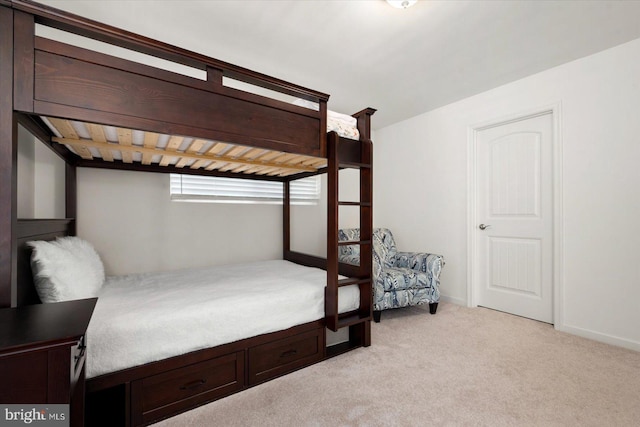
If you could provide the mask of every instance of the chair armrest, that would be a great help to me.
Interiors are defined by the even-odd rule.
[[[394,267],[407,268],[427,273],[433,279],[438,280],[442,267],[445,265],[443,256],[435,254],[410,252],[397,252],[396,257],[396,261]]]

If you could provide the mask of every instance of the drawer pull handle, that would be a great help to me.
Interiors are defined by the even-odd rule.
[[[80,358],[84,356],[85,351],[86,347],[85,345],[79,345],[77,348],[78,352],[79,353],[74,356],[74,361],[77,362]]]
[[[293,349],[291,350],[289,350],[282,353],[280,357],[282,358],[287,357],[289,357],[297,354],[297,350]]]
[[[206,383],[206,381],[205,379],[201,379],[186,384],[180,387],[181,390],[189,390],[194,389]]]

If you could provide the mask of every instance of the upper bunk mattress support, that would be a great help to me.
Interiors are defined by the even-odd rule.
[[[99,124],[78,122],[48,117],[43,117],[49,132],[53,131],[58,136],[46,138],[55,142],[54,149],[70,149],[75,153],[73,163],[80,166],[130,169],[127,165],[140,164],[145,168],[153,166],[154,171],[177,173],[185,173],[193,171],[202,176],[215,171],[226,177],[230,171],[236,178],[240,172],[244,178],[255,174],[263,178],[274,177],[284,177],[302,172],[315,172],[327,163],[324,158],[244,146],[172,135],[164,135],[119,127],[104,126]]]
[[[37,37],[34,61],[34,75],[33,114],[71,118],[84,121],[123,126],[162,133],[179,134],[286,151],[294,150],[321,157],[323,152],[319,114],[315,111],[264,98],[260,104],[252,100],[262,97],[212,83],[186,77],[179,82],[168,81],[175,76],[168,72],[114,58]],[[87,97],[87,92],[100,93],[100,97]],[[143,68],[146,75],[138,74]]]

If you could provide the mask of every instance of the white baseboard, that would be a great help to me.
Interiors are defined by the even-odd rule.
[[[578,327],[567,325],[558,325],[554,325],[556,330],[583,337],[608,344],[625,348],[637,351],[640,351],[640,342],[619,337],[613,335],[605,334]]]
[[[466,299],[455,297],[448,296],[444,295],[440,295],[440,301],[454,304],[462,306],[467,306],[467,303]]]
[[[556,330],[589,339],[620,347],[629,349],[640,352],[640,342],[594,331],[570,325],[554,324]],[[440,297],[440,301],[454,304],[462,306],[468,307],[466,299],[442,295]]]

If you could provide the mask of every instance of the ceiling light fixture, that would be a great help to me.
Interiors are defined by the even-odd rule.
[[[418,0],[386,0],[388,4],[389,4],[394,7],[400,9],[406,9],[418,2],[416,1]]]

